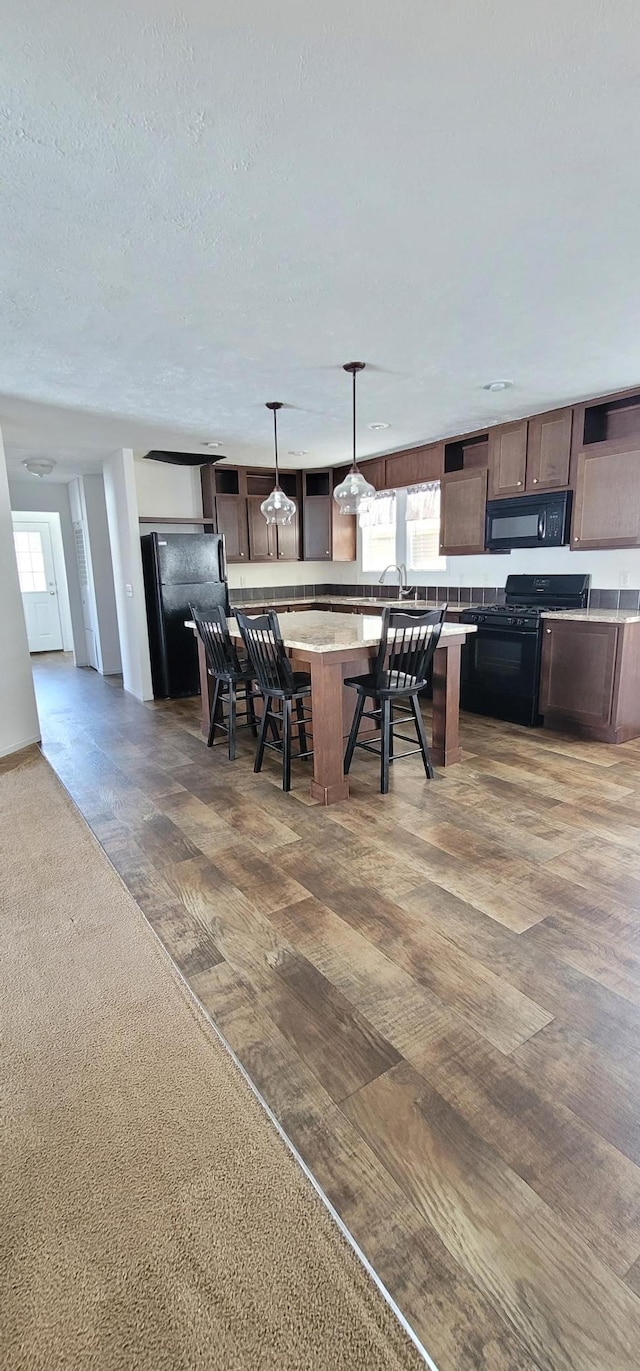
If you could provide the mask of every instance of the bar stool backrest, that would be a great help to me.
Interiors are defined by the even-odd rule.
[[[446,607],[437,610],[425,612],[411,609],[399,610],[386,607],[383,613],[381,640],[373,673],[380,679],[384,673],[386,687],[405,689],[412,685],[416,688],[425,686],[430,665],[440,638]]]
[[[283,643],[278,617],[274,610],[258,616],[248,616],[236,611],[238,627],[257,681],[261,691],[266,695],[278,691],[291,692],[294,687],[293,671]]]
[[[200,613],[195,607],[191,606],[191,614],[198,633],[204,645],[208,669],[212,675],[233,677],[241,674],[242,670],[237,651],[230,636],[226,616],[221,606],[214,606],[209,609],[206,616]]]

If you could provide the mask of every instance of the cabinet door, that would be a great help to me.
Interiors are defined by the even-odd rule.
[[[493,498],[522,493],[525,487],[528,421],[527,420],[489,430],[489,497]]]
[[[593,726],[607,724],[611,721],[618,633],[617,625],[593,622],[549,621],[543,620],[540,702],[540,710],[543,715],[557,715],[577,723]]]
[[[544,414],[529,421],[526,470],[526,488],[543,490],[567,487],[569,481],[569,469],[571,448],[572,412],[569,408]]]
[[[640,545],[640,449],[622,444],[616,453],[593,453],[587,449],[578,454],[571,546],[577,549],[631,547]]]
[[[386,457],[380,457],[367,460],[359,463],[360,470],[367,481],[373,485],[376,491],[386,489]]]
[[[443,444],[431,444],[391,455],[386,458],[385,475],[385,487],[393,489],[440,479],[443,472]]]
[[[275,560],[277,551],[276,534],[276,529],[274,525],[268,525],[265,520],[260,507],[264,497],[260,496],[249,496],[246,501],[248,514],[250,561],[265,561]]]
[[[277,554],[279,560],[298,560],[300,555],[299,542],[299,515],[298,510],[290,524],[277,527]]]
[[[332,534],[332,496],[309,496],[304,503],[303,555],[305,560],[331,560]]]
[[[247,520],[247,502],[243,497],[230,495],[217,495],[215,500],[217,532],[225,535],[225,548],[227,562],[247,561],[249,557],[249,550]]]
[[[440,555],[460,555],[484,552],[485,542],[485,522],[487,487],[487,469],[473,469],[467,472],[463,471],[446,476],[441,482],[441,504]]]

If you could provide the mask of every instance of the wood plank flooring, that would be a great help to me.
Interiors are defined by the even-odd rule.
[[[262,775],[253,775],[251,740],[244,736],[235,765],[203,744],[195,701],[142,706],[109,681],[57,654],[33,660],[45,752],[158,934],[442,1371],[638,1371],[640,1356],[640,741],[613,748],[463,715],[464,761],[427,783],[417,757],[395,766],[389,796],[378,795],[376,759],[357,753],[352,772],[353,799],[325,810],[308,799],[309,763],[294,764],[294,790],[282,795],[277,759],[268,755]]]

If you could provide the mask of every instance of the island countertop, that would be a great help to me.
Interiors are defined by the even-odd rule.
[[[380,615],[355,614],[316,610],[283,613],[278,616],[284,645],[289,649],[313,653],[356,651],[377,646],[380,640],[381,622]],[[441,640],[453,636],[457,639],[462,635],[476,631],[476,625],[445,624],[442,629]],[[229,621],[229,628],[232,636],[238,634],[237,621],[232,617]]]

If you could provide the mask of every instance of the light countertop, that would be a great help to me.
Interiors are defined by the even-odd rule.
[[[343,614],[336,612],[317,610],[283,613],[278,616],[284,644],[287,648],[310,652],[322,652],[354,650],[376,646],[380,640],[380,617],[376,615]],[[441,639],[477,631],[474,625],[443,624]],[[229,625],[232,634],[238,633],[236,621],[230,618]]]
[[[611,610],[595,609],[575,609],[559,610],[543,612],[541,618],[549,620],[560,620],[582,622],[595,622],[615,624],[623,624],[633,622],[640,622],[640,612],[633,610]]]

